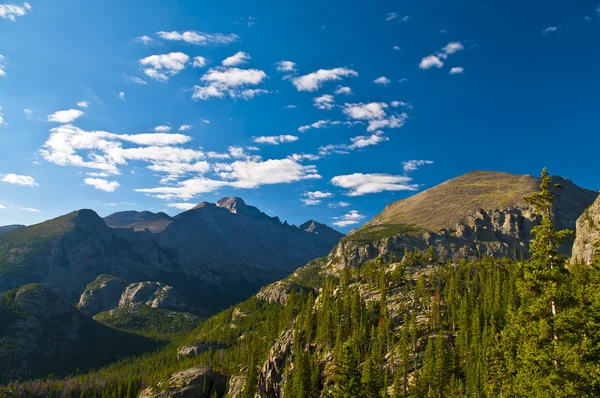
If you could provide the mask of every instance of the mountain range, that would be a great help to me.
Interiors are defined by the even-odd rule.
[[[239,198],[222,198],[215,204],[204,202],[174,217],[161,213],[127,211],[113,214],[103,219],[92,210],[84,209],[33,226],[18,228],[0,235],[0,292],[29,283],[44,283],[58,288],[72,302],[77,302],[88,284],[100,275],[111,275],[131,282],[146,281],[163,282],[176,288],[179,293],[193,302],[202,314],[208,314],[247,297],[263,285],[283,277],[311,259],[326,255],[344,235],[312,220],[305,229],[280,222],[279,218],[269,216]]]
[[[145,388],[140,397],[202,396],[208,391],[233,397],[247,396],[249,389],[262,396],[281,396],[285,388],[305,390],[309,385],[296,386],[296,376],[310,368],[316,396],[341,382],[338,362],[352,359],[341,352],[351,340],[358,344],[349,355],[361,355],[347,370],[364,383],[374,374],[399,375],[398,363],[404,363],[405,386],[418,395],[430,363],[437,363],[430,342],[444,340],[444,362],[455,352],[463,355],[456,375],[470,388],[470,367],[463,369],[461,364],[482,360],[477,351],[464,350],[465,340],[472,346],[488,336],[473,319],[482,319],[488,328],[504,326],[508,302],[516,300],[515,278],[519,275],[518,260],[528,259],[533,230],[541,219],[523,197],[539,191],[540,179],[528,176],[476,170],[386,206],[381,213],[346,236],[313,220],[298,226],[287,225],[234,197],[199,205],[174,217],[162,213],[123,211],[102,219],[92,210],[82,210],[33,226],[18,228],[0,235],[0,289],[8,291],[0,295],[0,315],[10,321],[0,326],[0,353],[10,360],[8,367],[1,368],[5,380],[28,373],[34,376],[49,374],[47,363],[59,363],[62,375],[75,369],[67,365],[71,356],[82,355],[90,360],[75,362],[82,371],[113,362],[120,353],[125,356],[156,349],[160,342],[148,340],[149,332],[164,337],[179,333],[176,344],[132,361],[128,359],[84,378],[85,387],[75,387],[79,379],[66,379],[60,386],[82,392],[92,379],[101,384],[110,376],[113,389]],[[588,265],[596,261],[600,219],[600,199],[598,192],[581,188],[565,178],[552,177],[553,208],[556,227],[576,230],[576,238],[559,247],[563,254]],[[396,347],[410,337],[408,360],[400,358]],[[37,387],[43,397],[43,384],[23,384],[24,392]],[[201,324],[197,315],[213,315]],[[140,374],[141,380],[123,375]],[[213,314],[234,303],[229,309]]]

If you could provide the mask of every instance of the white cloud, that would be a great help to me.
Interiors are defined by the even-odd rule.
[[[26,2],[22,6],[5,4],[0,4],[0,18],[7,19],[12,21],[16,21],[16,18],[25,16],[31,8],[31,5]]]
[[[464,71],[465,70],[461,67],[454,67],[450,70],[449,74],[462,74]]]
[[[107,192],[113,192],[121,185],[116,181],[110,181],[98,178],[87,178],[83,180],[85,184],[92,186],[97,189]]]
[[[351,138],[352,144],[348,148],[353,150],[363,148],[368,146],[377,145],[382,142],[388,141],[390,139],[387,137],[385,137],[381,131],[378,131],[373,134],[369,136],[359,136]]]
[[[200,194],[213,192],[223,187],[229,187],[245,189],[256,188],[262,185],[268,185],[294,182],[309,179],[321,178],[317,171],[315,166],[303,166],[290,159],[270,159],[266,161],[248,160],[238,160],[230,164],[215,164],[214,168],[221,180],[217,180],[204,177],[198,177],[178,182],[176,186],[168,186],[138,189],[135,191],[145,193],[167,200],[178,199],[188,200]]]
[[[335,125],[341,124],[342,123],[338,121],[322,120],[317,120],[319,121],[313,123],[309,125],[304,125],[298,128],[298,131],[302,133],[306,132],[310,129],[318,129],[330,127],[330,126]]]
[[[129,160],[143,161],[151,164],[177,163],[182,162],[189,163],[205,157],[205,152],[170,146],[187,142],[192,138],[181,134],[152,133],[148,134],[120,135],[102,131],[86,131],[71,125],[62,125],[50,130],[51,133],[40,152],[45,160],[63,166],[67,165],[86,168],[114,175],[120,174],[118,167],[122,165],[126,165]],[[123,148],[123,141],[147,146],[135,148]]]
[[[156,34],[164,40],[175,41],[183,41],[192,44],[198,45],[221,44],[229,44],[239,39],[239,36],[235,34],[227,34],[217,33],[213,34],[194,31],[177,32],[177,31],[168,32],[160,31]]]
[[[321,203],[322,203],[322,199],[329,198],[333,197],[333,194],[329,192],[315,191],[311,192],[306,192],[302,195],[306,197],[304,198],[299,199],[306,205],[317,205]]]
[[[207,59],[204,57],[200,56],[196,56],[193,58],[193,62],[192,66],[197,68],[201,68],[206,66],[208,63]]]
[[[6,69],[6,59],[1,53],[0,55],[0,77],[4,77],[6,74],[5,67]]]
[[[189,56],[180,52],[172,52],[168,54],[152,55],[139,60],[140,65],[144,68],[143,70],[145,74],[151,78],[161,82],[165,82],[169,80],[169,78],[177,74],[182,71],[189,60]]]
[[[185,131],[189,130],[194,126],[187,124],[183,124],[185,125],[181,125],[178,130],[181,131]]]
[[[402,176],[377,173],[373,174],[353,173],[355,174],[337,176],[331,179],[331,183],[336,186],[349,189],[348,196],[359,196],[371,193],[376,193],[386,191],[401,191],[406,190],[413,191],[418,189],[417,185],[411,183],[412,178],[406,176]]]
[[[171,131],[171,126],[165,125],[159,125],[154,128],[154,131],[161,133],[166,133],[170,131]]]
[[[402,16],[395,12],[391,12],[389,13],[388,13],[385,19],[386,22],[389,21],[400,18],[399,19],[404,22],[405,22],[409,20],[410,19],[410,15]]]
[[[25,207],[21,207],[21,210],[31,212],[40,212],[40,210],[33,208]]]
[[[443,49],[435,54],[424,57],[421,61],[419,65],[420,68],[425,70],[433,67],[440,68],[444,65],[443,59],[447,59],[449,55],[455,53],[464,49],[464,45],[460,42],[449,42]]]
[[[125,141],[131,142],[139,145],[152,146],[165,146],[181,144],[189,142],[192,138],[192,137],[181,134],[155,133],[143,133],[145,134],[121,135],[115,135],[114,138]]]
[[[295,62],[282,60],[283,61],[278,61],[276,64],[276,70],[280,72],[295,72],[296,70],[296,64]]]
[[[267,93],[267,90],[245,88],[248,86],[260,84],[267,76],[264,71],[255,69],[247,69],[231,68],[227,69],[219,68],[211,69],[201,77],[202,81],[206,82],[207,86],[194,86],[194,92],[191,98],[196,99],[206,100],[212,97],[218,98],[222,98],[228,95],[232,98],[250,99],[259,94]]]
[[[33,110],[28,108],[24,108],[26,109],[23,109],[23,111],[26,117],[29,118],[33,115]]]
[[[412,105],[409,103],[402,101],[392,101],[390,104],[391,106],[396,108],[399,107],[406,107],[410,109],[412,109]]]
[[[388,115],[386,111],[388,107],[387,103],[377,102],[373,102],[369,103],[357,103],[353,104],[345,103],[343,111],[349,118],[357,120],[363,120],[368,122],[368,126],[367,131],[372,132],[385,128],[399,128],[403,126],[408,116],[406,113]]]
[[[352,91],[350,87],[344,86],[338,86],[334,93],[335,94],[351,95],[352,93]]]
[[[558,29],[558,27],[554,26],[550,26],[542,30],[543,35],[544,34],[553,33],[557,31]]]
[[[189,210],[196,206],[195,204],[191,203],[170,203],[166,205],[171,208],[174,208],[182,210]]]
[[[396,46],[393,46],[393,50],[398,51],[402,50],[401,49],[398,45],[394,45]]]
[[[84,112],[74,109],[66,110],[56,112],[47,116],[47,121],[51,122],[62,123],[60,124],[70,123],[85,114]]]
[[[354,77],[359,76],[357,72],[351,69],[345,68],[335,68],[330,70],[322,69],[315,72],[294,78],[292,82],[298,91],[315,91],[322,87],[325,82],[340,80],[345,77]]]
[[[380,84],[385,86],[391,82],[387,77],[383,76],[381,76],[373,81],[373,83]]]
[[[147,85],[148,83],[144,80],[138,77],[130,76],[125,74],[124,76],[126,80],[132,82],[142,85]]]
[[[434,55],[430,55],[425,57],[421,60],[419,67],[422,69],[429,69],[433,67],[440,68],[444,65],[443,61],[441,61],[439,57]]]
[[[297,108],[296,105],[288,104],[289,105],[285,105],[284,108],[285,109],[295,109]]]
[[[333,109],[335,103],[334,98],[332,95],[328,94],[321,95],[323,96],[313,98],[313,105],[319,109],[325,110],[329,110]]]
[[[464,47],[462,43],[458,42],[450,42],[443,48],[443,52],[447,55],[449,55],[464,49]]]
[[[24,175],[10,174],[0,175],[0,181],[7,183],[23,186],[38,186],[38,184],[33,177]]]
[[[421,166],[433,164],[435,162],[428,160],[408,160],[410,161],[406,161],[402,162],[403,168],[405,172],[406,173],[418,170]]]
[[[205,124],[210,124],[211,122],[210,120],[206,119],[201,119],[201,121]]]
[[[228,67],[242,65],[248,62],[251,58],[249,54],[245,52],[240,51],[235,54],[227,58],[222,61],[222,65]]]
[[[311,161],[318,160],[321,158],[319,156],[312,154],[306,154],[302,153],[298,154],[299,153],[295,153],[288,156],[288,159],[291,159],[298,162],[299,161],[307,160]]]
[[[0,209],[6,209],[6,207],[4,205],[0,204]]]
[[[264,136],[254,137],[253,140],[256,143],[278,145],[282,143],[298,141],[296,140],[300,139],[296,136],[290,135],[281,135],[277,136]]]
[[[328,207],[331,208],[337,208],[341,207],[342,208],[350,206],[350,203],[342,201],[338,201],[340,202],[330,203],[329,202]]]
[[[77,102],[77,106],[83,108],[88,108],[89,106],[89,102],[85,101],[79,101],[81,102]]]
[[[366,217],[362,215],[356,210],[351,210],[350,212],[342,216],[338,217],[334,217],[333,225],[343,228],[352,225],[360,224],[359,223]]]
[[[119,98],[124,101],[125,99],[125,94],[124,92],[120,92],[117,94],[118,98]]]
[[[144,35],[134,39],[135,42],[141,43],[145,45],[152,45],[157,43],[157,41],[146,35]]]

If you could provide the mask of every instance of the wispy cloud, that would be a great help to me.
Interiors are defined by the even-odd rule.
[[[423,57],[420,63],[419,67],[424,70],[432,68],[441,68],[444,64],[443,60],[447,59],[449,55],[453,54],[464,49],[464,45],[460,42],[450,42],[439,51],[434,54]]]
[[[464,72],[464,68],[460,67],[452,67],[449,73],[450,74],[462,74]]]
[[[282,143],[293,142],[299,139],[297,136],[289,135],[280,135],[276,136],[261,136],[253,138],[253,142],[258,143],[265,144],[278,145]]]
[[[116,181],[109,181],[104,179],[96,178],[87,178],[83,180],[85,184],[92,186],[97,189],[107,192],[113,192],[121,185]]]
[[[196,31],[188,31],[180,32],[174,31],[170,32],[160,31],[156,34],[164,40],[173,41],[183,41],[191,44],[198,45],[223,44],[229,44],[238,40],[239,36],[235,34],[207,33]]]
[[[347,196],[359,196],[372,193],[377,193],[385,191],[413,191],[418,189],[418,185],[412,183],[412,178],[405,176],[382,174],[377,173],[373,174],[354,173],[353,174],[337,176],[331,179],[331,183],[336,186],[348,189]]]
[[[47,120],[49,122],[54,122],[64,124],[72,122],[78,118],[84,115],[84,111],[73,109],[58,111],[52,114],[48,115]]]
[[[0,18],[7,19],[11,21],[16,21],[16,18],[25,16],[31,9],[31,5],[26,1],[22,6],[5,4],[0,4]]]
[[[325,82],[341,80],[342,78],[349,77],[354,77],[359,76],[357,72],[348,68],[336,68],[332,69],[322,69],[293,79],[292,82],[298,91],[307,91],[311,92],[320,89]]]
[[[426,165],[430,165],[434,163],[433,161],[429,160],[408,160],[410,161],[406,161],[402,162],[403,168],[406,174],[407,173],[409,172],[418,170],[421,166]]]
[[[246,63],[251,59],[251,57],[248,53],[241,51],[239,51],[233,55],[224,59],[222,62],[222,65],[228,67],[236,66],[245,64]]]
[[[318,205],[322,203],[322,199],[329,198],[333,197],[333,194],[329,192],[315,191],[311,192],[306,192],[303,194],[304,198],[299,199],[306,205],[312,205],[310,206]]]
[[[0,181],[16,185],[25,186],[38,186],[38,184],[33,177],[24,175],[10,174],[6,174],[4,175],[0,175]]]
[[[167,82],[169,78],[177,74],[182,71],[189,60],[189,56],[180,52],[172,52],[167,54],[152,55],[139,60],[139,64],[143,67],[143,71],[148,77],[161,82]]]
[[[351,210],[350,212],[341,216],[332,218],[334,219],[333,225],[343,228],[351,225],[355,225],[360,223],[366,217],[361,214],[356,210]]]

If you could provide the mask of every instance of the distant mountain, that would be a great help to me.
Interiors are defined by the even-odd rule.
[[[107,225],[112,228],[132,228],[136,231],[141,231],[147,229],[154,233],[160,232],[166,228],[172,221],[171,217],[163,212],[155,213],[148,211],[124,211],[120,212],[114,213],[104,218]]]
[[[185,298],[191,301],[201,314],[207,314],[241,300],[258,291],[259,287],[285,276],[311,259],[326,255],[337,242],[327,236],[304,231],[267,215],[239,198],[224,198],[216,204],[203,203],[174,217],[169,217],[163,213],[135,212],[116,213],[108,217],[108,223],[91,210],[80,210],[37,225],[22,228],[0,235],[0,292],[26,284],[42,282],[57,287],[64,292],[71,302],[76,302],[88,284],[95,280],[98,275],[107,274],[130,282],[155,281],[172,286]]]
[[[0,226],[0,234],[7,232],[9,232],[13,230],[25,227],[25,225],[15,224],[12,225]]]
[[[531,208],[522,198],[539,190],[539,179],[531,176],[489,171],[474,171],[445,182],[408,198],[387,205],[383,211],[363,226],[349,233],[330,255],[331,260],[337,259],[344,264],[356,265],[376,256],[393,256],[400,257],[407,251],[423,251],[432,245],[442,258],[476,258],[482,255],[505,256],[513,257],[528,256],[528,243],[531,238],[531,229],[538,221]],[[560,228],[575,229],[576,220],[598,196],[598,192],[585,189],[562,177],[553,177],[552,182],[563,187],[553,189],[555,193],[554,209],[556,225]],[[570,254],[572,243],[567,243],[562,250]]]
[[[326,225],[313,220],[309,220],[298,227],[304,231],[319,235],[323,239],[334,245],[341,239],[346,235]]]

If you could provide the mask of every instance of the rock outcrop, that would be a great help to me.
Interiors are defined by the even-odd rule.
[[[112,275],[103,275],[98,276],[94,282],[90,283],[82,294],[79,300],[78,307],[81,312],[91,317],[101,312],[116,308],[127,285],[126,281]]]
[[[262,397],[281,398],[282,385],[286,363],[291,353],[292,343],[294,334],[292,330],[286,330],[273,345],[270,350],[267,360],[263,365],[258,375],[258,396]]]
[[[282,280],[271,284],[263,288],[257,293],[256,297],[261,300],[265,301],[271,304],[278,304],[285,305],[290,294],[294,291],[298,292],[306,289],[290,281],[286,280]]]
[[[139,398],[186,398],[222,396],[226,388],[226,377],[208,367],[195,367],[173,374],[168,381],[146,389],[140,393]]]
[[[574,242],[572,253],[572,261],[580,261],[586,264],[590,265],[595,259],[597,247],[596,246],[600,241],[600,196],[579,218],[577,221],[576,230],[576,238]]]
[[[194,346],[184,346],[180,348],[177,354],[177,359],[179,360],[184,358],[191,357],[195,356],[203,352],[215,350],[223,348],[223,345],[211,344],[203,344],[205,343]]]
[[[167,285],[157,282],[146,281],[144,282],[139,282],[128,285],[123,292],[118,303],[119,308],[129,308],[144,305],[154,308],[179,310],[183,310],[188,307],[186,302],[172,286]]]

